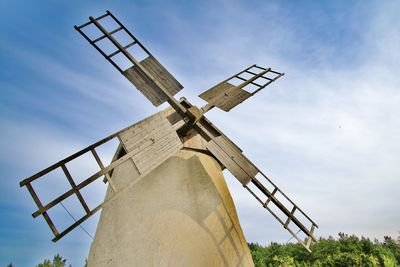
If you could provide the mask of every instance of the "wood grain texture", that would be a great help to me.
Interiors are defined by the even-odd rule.
[[[202,150],[206,150],[207,142],[203,137],[194,130],[190,130],[185,136],[181,137],[181,139],[183,143],[183,147],[193,149]]]
[[[173,128],[168,119],[164,115],[162,111],[132,126],[122,133],[120,135],[121,142],[127,152],[134,152],[132,159],[141,174],[150,171],[156,167],[177,151],[183,146],[176,132]]]
[[[219,136],[207,143],[207,148],[243,185],[245,185],[258,174],[258,169],[245,157],[243,155],[229,140],[226,140],[224,136]]]
[[[153,80],[157,80],[171,95],[174,95],[184,87],[152,56],[150,56],[139,62],[140,66],[146,70],[151,76],[148,75],[141,71],[139,66],[135,65],[128,69],[124,71],[124,76],[140,91],[151,101],[154,106],[158,106],[168,100],[159,87]]]
[[[215,106],[225,111],[229,111],[234,107],[241,103],[252,95],[248,92],[227,82],[223,82],[223,83],[216,85],[198,96],[206,101],[210,104]]]

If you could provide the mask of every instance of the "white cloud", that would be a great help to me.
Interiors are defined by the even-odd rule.
[[[346,43],[340,48],[354,55],[354,62],[343,63],[344,58],[331,61],[334,55],[340,57],[334,42],[316,42],[307,32],[307,28],[294,18],[285,16],[285,7],[275,4],[262,5],[255,14],[239,2],[218,2],[214,9],[197,15],[204,24],[189,22],[171,8],[163,26],[173,30],[172,40],[179,40],[173,48],[164,50],[156,37],[146,44],[162,62],[187,88],[180,93],[196,104],[204,104],[195,96],[230,75],[253,63],[272,67],[287,74],[271,86],[229,113],[214,110],[206,115],[242,148],[247,156],[252,160],[319,224],[320,230],[316,233],[325,236],[345,232],[381,238],[385,234],[398,235],[399,207],[396,190],[400,187],[398,158],[400,149],[399,92],[400,77],[398,73],[400,63],[398,4],[386,3],[363,9],[369,15],[368,23],[354,19],[348,27],[359,35],[359,47],[346,47]],[[16,59],[31,62],[30,71],[51,81],[45,86],[58,85],[57,91],[79,96],[73,101],[63,97],[47,104],[43,95],[29,95],[36,108],[45,113],[55,114],[64,121],[77,124],[71,132],[54,120],[39,119],[23,110],[8,111],[12,118],[1,118],[5,130],[1,132],[1,164],[18,170],[18,175],[28,175],[76,151],[114,131],[142,118],[154,111],[144,99],[115,71],[94,51],[92,63],[85,59],[88,48],[82,54],[82,64],[89,65],[89,71],[84,71],[82,66],[75,68],[48,56],[30,51],[20,55],[15,54]],[[227,179],[248,241],[264,243],[271,241],[285,241],[291,237],[229,174]],[[309,55],[302,54],[302,50],[310,46],[315,50]],[[304,62],[290,55],[305,57]],[[11,145],[10,140],[18,140],[17,145]],[[20,96],[25,92],[18,88]],[[15,186],[15,180],[8,184]],[[345,59],[351,60],[347,53]]]
[[[348,69],[339,69],[333,64],[316,64],[320,69],[312,70],[310,77],[308,72],[312,66],[302,72],[298,70],[292,76],[290,70],[301,69],[292,62],[282,62],[276,64],[290,67],[287,76],[277,82],[270,91],[261,93],[254,100],[250,100],[229,114],[212,114],[217,125],[221,123],[251,158],[275,180],[296,201],[320,224],[320,235],[334,235],[340,231],[381,238],[384,234],[397,235],[398,225],[392,221],[398,221],[400,217],[392,213],[399,209],[395,189],[400,186],[398,160],[400,148],[399,134],[400,123],[398,119],[400,94],[398,87],[400,79],[396,72],[399,68],[398,58],[400,54],[394,47],[398,43],[398,34],[392,34],[400,29],[399,22],[394,12],[388,12],[392,7],[383,6],[375,16],[371,17],[371,28],[366,29],[364,43],[359,53],[366,58],[361,65]],[[246,234],[255,241],[266,240],[254,233],[246,218],[249,213],[257,214],[263,212],[259,206],[251,209],[240,201],[247,192],[235,191],[234,195]],[[377,31],[379,36],[378,45],[374,45]],[[330,49],[321,46],[321,51]]]

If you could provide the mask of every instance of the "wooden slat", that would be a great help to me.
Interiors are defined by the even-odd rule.
[[[205,124],[206,124],[216,132],[218,133],[217,137],[219,135],[223,136],[226,141],[227,141],[239,151],[242,153],[243,152],[241,148],[239,147],[231,140],[220,130],[209,120],[204,116],[203,117],[200,121],[200,123]]]
[[[229,77],[213,87],[214,89],[214,87],[218,87],[222,85],[227,83],[230,80],[243,73],[256,66],[255,64],[253,65],[252,65],[245,69]],[[202,95],[206,97],[208,96],[206,95],[210,93],[205,93],[211,90],[213,88],[209,89],[198,96],[202,98]],[[209,100],[204,99],[207,101]]]
[[[216,140],[211,140],[207,145],[207,149],[229,170],[235,178],[239,180],[243,185],[245,185],[250,181],[252,177],[245,173],[241,167],[214,141]]]
[[[137,148],[144,149],[145,146],[146,148],[146,143],[149,144],[155,143],[151,140],[156,140],[163,137],[171,132],[168,130],[172,127],[170,125],[168,126],[160,126],[160,128],[156,128],[150,131],[144,131],[134,137],[131,138],[133,139],[128,139],[124,144],[128,151],[130,151],[134,149],[139,149]]]
[[[120,50],[116,50],[116,51],[108,55],[108,58],[110,58],[120,53],[122,51]],[[132,42],[127,45],[122,48],[125,49],[125,50],[136,44],[136,41],[134,41]]]
[[[252,95],[248,92],[243,90],[233,85],[227,82],[215,86],[198,96],[205,100],[210,104],[219,108],[225,111],[228,111],[237,105],[241,103]]]
[[[150,56],[139,62],[140,66],[136,65],[128,69],[124,73],[125,77],[140,91],[151,101],[153,105],[158,106],[168,100],[168,98],[160,89],[157,83],[161,84],[166,91],[172,96],[179,92],[183,87],[156,59],[152,56]],[[144,68],[157,82],[153,80],[145,73],[140,68]]]
[[[186,136],[181,137],[182,143],[183,143],[183,147],[189,149],[203,151],[207,151],[206,148],[207,143],[204,138],[200,135],[194,130],[190,130]]]
[[[42,209],[43,207],[43,206],[35,191],[30,183],[29,182],[26,186],[28,190],[36,204],[39,209]],[[51,219],[48,215],[47,212],[43,212],[43,216],[46,222],[52,231],[55,236],[59,234],[57,229]]]
[[[271,81],[272,81],[272,79],[264,76],[263,76],[258,77],[266,80]],[[249,72],[247,73],[254,75],[258,75],[258,74],[248,70],[245,72]],[[271,70],[270,70],[271,72],[273,71]]]
[[[282,73],[271,70],[269,71],[280,76],[284,73]]]
[[[220,96],[219,95],[223,94],[223,92],[235,87],[235,86],[229,83],[229,82],[226,82],[219,84],[211,88],[199,95],[199,97],[206,101],[211,103],[213,99],[214,99]]]
[[[270,84],[275,81],[279,78],[285,74],[283,73],[279,75],[272,79],[268,82],[264,84],[264,85],[253,92],[251,94],[252,96],[259,92],[259,91],[263,89]],[[262,76],[258,78],[264,77]]]
[[[247,186],[249,185],[243,185],[243,187],[249,191],[251,195],[253,195],[256,200],[261,204],[263,205],[264,204],[262,200]]]
[[[307,216],[273,183],[255,166],[254,166],[228,138],[222,135],[215,137],[215,133],[221,132],[210,122],[204,117],[195,125],[196,131],[201,134],[204,139],[208,140],[207,148],[244,186],[283,226],[308,250],[309,250],[304,241],[297,236],[289,226],[290,220],[304,233],[312,239],[316,241],[316,239],[311,231],[301,222],[294,215],[294,211],[298,210],[300,212],[305,215],[308,220],[314,224],[311,219]],[[264,204],[261,199],[256,195],[252,191],[246,184],[250,181],[269,199]],[[255,176],[260,173],[274,186],[274,190],[271,193]],[[272,209],[267,205],[270,201],[289,218],[284,221],[278,217]],[[291,211],[278,199],[273,195],[278,191],[294,206],[290,206]]]
[[[87,22],[79,26],[75,26],[76,28],[81,29],[93,23],[91,22],[93,21],[88,21],[90,22]],[[109,12],[106,12],[106,13],[94,19],[97,21],[98,21],[108,16],[109,14],[110,16]]]
[[[88,185],[100,177],[109,172],[127,160],[130,160],[133,155],[138,152],[132,151],[134,152],[130,152],[113,162],[102,170],[99,171],[94,174],[80,183],[76,185],[76,189],[80,190]],[[63,194],[58,197],[42,207],[32,214],[33,218],[38,216],[49,209],[53,207],[60,202],[75,193],[74,189],[70,189]]]
[[[160,121],[156,122],[139,125],[128,132],[121,135],[121,139],[127,151],[130,151],[141,145],[146,142],[152,138],[156,138],[171,131],[171,125],[163,123]]]
[[[310,230],[311,236],[308,237],[306,243],[306,248],[309,248],[313,239],[312,236],[316,227],[316,226],[314,223],[311,228],[311,232]]]
[[[143,94],[154,106],[158,106],[165,102],[168,99],[163,94],[158,92],[158,86],[154,83],[155,82],[141,72],[141,71],[136,65],[124,71],[124,76]]]
[[[297,235],[289,226],[286,218],[286,222],[279,218],[271,208],[265,203],[248,187],[247,183],[250,181],[267,197],[269,201],[273,202],[277,208],[285,214],[294,224],[300,228],[300,230],[312,239],[316,241],[316,239],[312,232],[299,221],[294,215],[294,211],[299,211],[314,225],[313,221],[286,196],[278,187],[241,153],[241,150],[228,138],[222,134],[222,132],[203,116],[203,118],[195,124],[194,128],[204,139],[208,141],[207,148],[243,185],[260,203],[266,209],[308,250],[309,248],[304,241],[300,239]],[[268,182],[274,186],[274,190],[271,192],[254,176],[260,174],[266,178]],[[291,211],[273,195],[278,191],[294,206],[290,206]],[[229,154],[221,148],[225,147]],[[231,148],[235,153],[230,150]],[[244,164],[248,162],[250,164]]]
[[[263,206],[265,207],[270,203],[271,199],[271,197],[272,196],[276,195],[274,194],[279,190],[277,189],[279,188],[275,187],[272,192],[271,194],[272,195],[268,197],[268,198],[265,202],[264,204],[263,202]]]
[[[149,135],[153,132],[159,127],[162,126],[161,118],[160,114],[155,114],[136,124],[120,134],[121,141],[128,152],[132,150],[130,147],[135,147],[141,144],[145,137]]]
[[[112,59],[108,57],[106,53],[84,33],[81,29],[76,26],[74,26],[77,31],[95,48],[107,61],[109,61],[122,75],[123,71]],[[90,23],[92,23],[91,21]]]
[[[103,35],[93,40],[92,42],[95,43],[107,37],[106,35]],[[123,27],[120,27],[110,32],[110,35],[114,34],[119,31],[123,29]]]
[[[273,181],[266,176],[263,172],[259,170],[259,172],[268,182],[269,183],[273,186],[278,189],[279,192],[288,202],[297,207],[297,210],[304,215],[304,217],[308,219],[312,224],[316,225],[316,223],[301,209],[281,190],[278,187]]]
[[[284,225],[284,228],[287,228],[289,223],[290,223],[292,217],[291,216],[294,216],[294,212],[295,212],[297,208],[298,207],[294,206],[291,211],[291,215],[290,217],[289,215]]]
[[[167,101],[182,117],[187,117],[186,110],[169,92],[167,88],[165,88],[161,82],[152,76],[146,68],[142,67],[140,63],[126,50],[123,47],[112,35],[110,35],[106,29],[91,16],[89,18],[100,31],[105,35],[121,52],[134,66],[139,73],[139,77],[143,80],[145,84],[148,83],[155,89],[156,89],[155,93],[167,99],[163,102]],[[107,12],[120,26],[124,26],[108,11]],[[148,55],[152,57],[144,47],[140,44],[139,44]],[[124,27],[124,28],[131,37],[134,36]],[[145,88],[138,88],[140,91],[148,89],[147,87]],[[126,76],[125,72],[120,72]],[[138,39],[132,38],[136,41]],[[111,59],[110,62],[114,62]],[[120,71],[121,68],[118,67]],[[131,82],[134,80],[130,80]]]
[[[262,70],[267,70],[269,69],[256,65],[253,66]]]
[[[101,204],[99,205],[88,213],[79,219],[63,231],[59,234],[55,235],[55,238],[52,239],[53,243],[57,241],[75,228],[86,220],[102,208],[102,204]]]
[[[120,66],[104,53],[104,51],[99,47],[81,30],[81,26],[75,26],[75,29],[92,45],[115,67],[135,85],[139,85],[138,89],[147,97],[150,97],[152,103],[157,106],[160,99],[153,99],[155,96],[151,97],[151,93],[162,97],[161,103],[166,101],[178,112],[180,116],[185,117],[187,116],[185,108],[169,93],[168,88],[165,88],[163,84],[159,80],[152,76],[146,68],[142,67],[140,62],[122,46],[120,42],[109,32],[94,18],[90,15],[89,20],[90,20],[89,24],[92,23],[117,47],[117,51],[121,51],[125,58],[130,61],[135,68],[135,71],[139,74],[138,79],[135,79],[135,73],[130,73],[129,68],[127,73]],[[149,57],[153,57],[151,54],[126,27],[122,25],[122,24],[111,12],[107,11],[106,16],[110,15],[115,22],[137,43]],[[167,72],[161,65],[163,73]]]
[[[121,145],[124,145],[124,141],[129,141],[132,136],[138,138],[142,135],[139,134],[144,132],[153,133],[157,133],[157,131],[153,131],[154,127],[158,127],[159,125],[168,124],[170,128],[167,128],[167,134],[159,138],[154,140],[155,141],[148,151],[143,154],[142,150],[131,147],[128,151],[130,157],[129,158],[134,160],[134,164],[140,174],[145,175],[158,166],[183,146],[169,122],[164,115],[164,111],[161,112],[156,114],[127,129],[120,134]],[[82,217],[53,239],[54,242],[58,240],[78,226],[81,223],[86,220],[92,215],[100,209],[103,204],[100,204],[88,214]]]
[[[163,85],[171,95],[174,95],[180,91],[183,87],[165,68],[161,65],[157,59],[152,56],[149,57],[141,61],[140,63],[149,73]]]
[[[96,148],[92,148],[91,150],[92,154],[93,155],[101,170],[104,171],[105,168],[102,162],[95,149]],[[111,187],[115,194],[116,190],[116,187],[110,176],[108,172],[105,172],[104,175],[105,178],[109,183]]]
[[[254,166],[252,162],[247,159],[244,155],[223,136],[220,136],[215,138],[215,140],[220,147],[246,172],[249,176],[255,177],[258,173],[258,169]]]
[[[61,162],[61,167],[70,183],[72,188],[45,205],[43,206],[33,190],[29,182],[25,183],[33,198],[37,204],[38,208],[32,215],[36,217],[42,214],[56,237],[52,241],[56,241],[69,232],[82,222],[88,218],[101,207],[101,204],[93,210],[89,209],[79,191],[80,190],[94,181],[104,175],[112,186],[112,180],[109,176],[108,173],[121,164],[128,160],[132,160],[135,167],[140,175],[145,175],[158,166],[183,146],[176,132],[170,123],[165,112],[162,111],[118,132],[117,136],[120,141],[120,145],[123,146],[127,153],[119,159],[115,159],[111,164],[105,167],[94,148],[98,147],[93,145],[84,150],[86,154],[87,150],[91,151],[101,170],[97,172],[85,180],[76,185],[67,169],[65,165],[65,160]],[[75,193],[86,211],[86,216],[84,216],[59,234],[46,212],[62,201]],[[133,138],[140,142],[132,142]],[[66,159],[71,160],[74,158],[69,157]],[[78,156],[85,153],[79,152]],[[142,141],[147,139],[147,143]]]
[[[208,102],[208,104],[201,108],[205,113],[211,109],[215,106],[225,111],[229,111],[233,108],[258,92],[277,79],[283,75],[283,73],[272,79],[262,76],[270,72],[277,73],[279,72],[272,71],[269,67],[268,69],[253,65],[239,73],[218,84],[206,91],[198,96]],[[251,84],[259,87],[251,93],[246,90],[247,86]],[[231,80],[235,79],[235,78],[243,81],[244,82],[236,86],[235,86],[230,83]],[[239,75],[246,72],[254,76],[248,79],[239,76]],[[256,73],[249,70],[255,67],[259,68],[263,71]],[[258,83],[263,78],[269,81],[265,83]]]
[[[246,158],[242,155],[241,151],[236,148],[230,141],[223,136],[218,136],[212,140],[207,144],[207,148],[240,182],[244,185],[248,183],[258,172],[258,169]]]
[[[228,111],[248,98],[254,94],[252,94],[242,89],[249,84],[254,84],[260,87],[256,90],[260,90],[262,87],[261,85],[254,83],[255,80],[270,70],[271,69],[267,69],[255,75],[252,78],[248,79],[241,78],[238,74],[231,79],[238,78],[244,81],[244,82],[237,86],[234,86],[227,81],[219,84],[216,86],[201,94],[200,97],[207,101],[212,105],[218,107],[224,111]]]
[[[170,138],[159,141],[155,143],[147,153],[137,157],[137,159],[134,155],[133,159],[141,173],[144,173],[159,165],[167,158],[173,154],[175,154],[178,150],[182,148],[182,144],[180,141],[170,137]]]
[[[126,32],[131,38],[135,40],[148,56],[152,56],[152,55],[148,49],[130,32],[113,14],[109,11],[107,9],[106,13],[110,15],[116,23],[122,27],[123,27]]]
[[[149,171],[163,162],[168,157],[177,152],[183,146],[176,132],[166,117],[160,112],[148,118],[141,123],[130,128],[121,134],[121,141],[127,152],[135,152],[132,158],[136,166],[141,174]]]
[[[253,178],[252,181],[253,184],[268,197],[272,200],[270,201],[273,202],[286,216],[290,217],[294,224],[298,226],[303,233],[304,233],[308,236],[312,235],[308,229],[294,216],[292,215],[286,206],[282,203],[273,195],[266,189],[262,183],[255,178]],[[275,214],[267,205],[263,206],[272,213]],[[284,222],[279,219],[279,220],[283,226]],[[282,191],[278,189],[280,192]]]
[[[73,154],[48,167],[29,177],[20,182],[20,187],[24,186],[33,181],[64,165],[69,162],[90,151],[94,148],[96,148],[117,137],[124,137],[124,135],[130,131],[137,131],[141,127],[147,124],[153,123],[153,119],[151,115],[150,117],[144,119],[119,131],[114,133],[99,141]],[[159,115],[153,115],[156,116],[161,116]],[[126,140],[123,141],[126,142]]]
[[[67,163],[88,152],[93,148],[95,148],[115,138],[121,133],[125,131],[135,125],[131,125],[117,132],[112,134],[105,138],[89,146],[58,162],[35,174],[30,177],[27,178],[20,182],[21,187],[37,179],[58,168]]]
[[[241,77],[241,76],[237,76],[235,77],[243,81],[247,81],[247,79]],[[259,87],[261,87],[263,86],[259,84],[254,82],[249,82],[252,84]]]
[[[180,142],[180,144],[172,142],[173,138],[170,137],[169,139],[163,139],[164,143],[158,142],[154,143],[161,146],[154,146],[152,152],[152,158],[147,160],[143,161],[144,165],[139,167],[140,169],[140,173],[144,174],[149,172],[165,160],[173,153],[174,153],[180,149],[182,145]],[[71,231],[84,221],[86,220],[101,208],[102,204],[98,205],[93,211],[91,211],[86,215],[81,218],[58,235],[53,239],[54,242],[58,240]],[[162,148],[168,147],[168,153]],[[143,160],[143,155],[138,158]],[[133,155],[131,158],[134,159]]]
[[[77,197],[80,202],[86,213],[89,213],[90,211],[90,210],[83,198],[83,197],[79,191],[79,190],[76,189],[76,185],[71,175],[65,165],[63,164],[61,167],[66,177],[75,193]]]
[[[227,112],[250,97],[251,95],[250,93],[244,90],[238,88],[234,88],[236,89],[226,93],[229,96],[224,95],[224,97],[219,99],[218,100],[215,105],[216,106]]]

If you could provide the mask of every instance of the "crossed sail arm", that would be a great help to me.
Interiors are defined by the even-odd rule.
[[[137,38],[108,11],[98,18],[89,17],[90,21],[74,28],[144,95],[156,107],[167,101],[175,111],[170,110],[160,112],[113,134],[95,143],[24,180],[20,184],[28,189],[38,208],[32,215],[36,217],[42,215],[54,234],[54,243],[102,208],[103,202],[94,207],[89,207],[81,190],[101,177],[108,181],[113,194],[106,201],[113,197],[124,188],[111,178],[113,170],[127,161],[131,161],[139,178],[144,176],[182,148],[182,142],[179,138],[192,128],[205,140],[207,150],[238,179],[241,184],[309,251],[312,241],[317,241],[313,233],[317,225],[263,173],[249,160],[242,154],[242,150],[211,123],[203,114],[215,106],[227,112],[285,74],[253,65],[223,81],[200,95],[200,97],[209,103],[199,110],[185,99],[178,101],[173,97],[183,87],[158,61],[140,42]],[[47,203],[43,203],[34,188],[35,181],[57,170],[61,170],[71,186],[66,191]],[[76,196],[84,212],[83,216],[64,229],[59,230],[50,217],[48,212],[53,208],[72,196]],[[68,169],[69,162],[90,153],[99,166],[99,170],[77,184]],[[113,139],[118,139],[120,143],[118,153],[111,163],[104,164],[97,153],[97,148]],[[141,49],[146,58],[140,60],[128,50],[136,47]],[[100,35],[91,38],[85,31],[90,27],[96,29]],[[107,53],[102,47],[101,42],[107,42],[113,46],[115,50]],[[126,45],[116,36],[120,33],[124,33],[131,39]],[[113,21],[117,28],[109,29],[103,24],[106,19]],[[122,66],[116,58],[121,55],[130,66]],[[305,237],[304,241],[299,234],[301,232]]]
[[[38,208],[31,216],[36,217],[42,215],[54,234],[53,242],[57,241],[101,209],[104,202],[99,203],[94,207],[90,207],[86,202],[85,197],[81,192],[85,187],[102,177],[109,182],[112,194],[105,201],[109,200],[126,187],[118,184],[118,181],[114,181],[112,175],[113,170],[125,162],[130,161],[137,173],[139,179],[160,165],[168,158],[182,148],[182,143],[176,131],[184,125],[183,121],[175,112],[171,112],[171,108],[157,113],[137,123],[119,131],[93,144],[22,181],[19,186],[26,186]],[[309,251],[311,242],[316,240],[313,233],[317,225],[268,178],[249,160],[244,156],[239,148],[204,116],[196,125],[195,129],[207,142],[206,147],[213,156],[224,165],[262,205],[266,209]],[[47,203],[42,203],[41,196],[37,194],[34,188],[35,181],[50,173],[61,169],[62,170],[71,187],[63,193]],[[54,224],[48,212],[68,198],[77,197],[85,214],[70,225],[63,229]],[[70,162],[91,153],[93,159],[98,163],[100,170],[94,173],[79,183],[76,183],[68,168]],[[118,139],[120,143],[119,154],[110,164],[104,164],[97,153],[99,147],[114,139]],[[297,229],[303,233],[308,239],[302,240],[298,234]],[[180,103],[189,107],[190,103],[184,100]]]
[[[259,203],[273,215],[286,230],[304,246],[307,250],[311,252],[310,247],[313,241],[317,242],[314,232],[318,227],[316,223],[299,208],[294,202],[259,169],[248,159],[243,155],[241,149],[238,147],[227,137],[210,122],[207,118],[203,117],[196,126],[197,130],[204,136],[208,136],[207,148],[218,161],[229,170],[236,179],[256,198]]]
[[[137,179],[144,176],[182,148],[182,144],[176,132],[176,128],[181,125],[181,121],[174,121],[172,124],[163,110],[139,122],[117,132],[87,147],[20,182],[21,187],[26,186],[38,208],[32,215],[35,218],[42,215],[52,231],[54,236],[53,241],[54,243],[71,231],[101,209],[104,202],[98,203],[93,208],[88,205],[82,192],[84,188],[102,177],[109,182],[112,194],[105,201],[109,200],[127,187],[113,180],[112,175],[113,170],[125,162],[130,161],[137,173]],[[49,174],[55,173],[60,170],[63,172],[70,185],[63,193],[46,203],[42,203],[42,196],[35,191],[35,181],[40,179]],[[84,215],[76,220],[74,223],[62,229],[54,223],[49,213],[49,211],[66,200],[77,196],[81,207],[84,211]],[[73,176],[68,169],[69,163],[79,158],[87,158],[88,154],[98,165],[100,169],[82,181],[77,183]],[[97,152],[100,147],[113,139],[117,139],[120,143],[119,154],[111,163],[105,164],[100,158]],[[58,180],[61,177],[51,177]]]

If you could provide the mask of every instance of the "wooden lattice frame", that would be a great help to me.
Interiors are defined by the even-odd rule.
[[[253,65],[223,81],[199,96],[209,103],[199,110],[185,99],[178,101],[174,99],[173,95],[183,88],[175,79],[151,54],[108,10],[105,15],[95,18],[89,17],[90,21],[79,26],[75,26],[76,30],[110,62],[114,67],[126,77],[156,106],[166,101],[175,109],[177,120],[169,120],[173,129],[171,133],[176,135],[176,131],[185,134],[188,130],[193,129],[205,140],[208,151],[241,182],[244,187],[310,252],[311,241],[317,241],[313,233],[318,226],[265,175],[249,160],[242,154],[242,150],[237,146],[207,119],[202,115],[215,106],[227,111],[257,93],[268,85],[284,75],[271,69]],[[111,177],[112,171],[118,166],[138,153],[137,148],[131,151],[127,150],[122,140],[121,134],[133,126],[129,126],[64,159],[40,172],[20,182],[21,187],[26,186],[39,209],[32,214],[34,218],[42,214],[54,235],[53,242],[58,240],[100,209],[104,202],[92,209],[89,208],[82,195],[80,190],[104,175],[115,195],[117,190]],[[45,175],[58,169],[62,170],[71,187],[68,191],[48,203],[43,204],[40,200],[32,185],[34,181]],[[86,214],[71,225],[60,232],[56,227],[47,213],[50,209],[72,195],[76,196]],[[87,153],[91,153],[99,166],[100,170],[83,181],[77,184],[65,164]],[[119,149],[124,150],[120,157],[115,158],[111,163],[105,166],[98,155],[96,149],[116,137],[120,142]],[[137,44],[149,57],[139,62],[126,50]],[[96,43],[106,38],[118,49],[107,55]],[[104,34],[94,39],[90,38],[81,30],[90,25],[94,25]],[[113,57],[121,53],[133,64],[126,71],[114,61]],[[123,47],[113,35],[120,31],[125,31],[133,41]],[[115,29],[108,31],[99,22],[106,17],[111,17],[119,26]],[[272,203],[287,217],[284,219],[280,218],[271,208]],[[156,77],[163,76],[163,80],[170,78],[169,82],[176,83],[172,88]],[[267,200],[263,200],[249,186],[254,185]],[[158,165],[151,163],[144,165],[147,173]],[[304,221],[300,221],[296,216],[299,212],[311,226],[307,228]],[[178,145],[169,147],[168,153],[172,153],[176,149],[180,149],[182,143]],[[276,197],[279,192],[289,205],[283,203]],[[306,240],[299,239],[298,232],[302,232],[307,236]],[[274,188],[268,189],[262,181],[269,183]],[[299,230],[296,234],[290,224],[297,226]],[[247,90],[247,86],[256,86],[255,91]],[[230,82],[234,80],[241,80],[240,84],[235,85]],[[158,161],[163,161],[167,157],[160,157]],[[129,69],[134,72],[134,76],[128,73]],[[272,73],[274,77],[267,77]],[[255,176],[262,176],[262,180]],[[136,81],[142,79],[142,83]],[[243,74],[250,76],[246,78]]]
[[[55,242],[68,233],[95,213],[100,210],[104,202],[97,205],[94,209],[90,209],[80,191],[84,188],[98,179],[104,176],[104,181],[109,183],[114,197],[117,192],[123,190],[116,185],[111,177],[113,170],[125,162],[130,160],[137,170],[139,175],[143,176],[159,165],[170,155],[174,153],[182,147],[182,143],[176,133],[176,130],[164,114],[164,110],[148,118],[121,130],[93,144],[26,179],[20,182],[21,187],[26,186],[38,208],[32,215],[35,218],[42,215],[52,231],[54,235],[53,241]],[[33,187],[33,182],[50,173],[55,172],[61,169],[72,188],[47,203],[43,204]],[[66,229],[59,231],[48,214],[48,211],[60,203],[73,195],[77,197],[81,206],[85,212],[85,215],[78,219]],[[68,169],[66,165],[70,162],[86,154],[87,153],[92,154],[98,165],[100,170],[81,182],[77,184]],[[142,153],[143,142],[139,143],[135,146],[127,146],[126,139],[133,131],[137,131],[137,129],[143,129],[143,134],[139,138],[154,140],[145,147],[153,147],[158,150],[163,149],[164,151],[146,161],[145,164],[139,164],[137,160],[138,155]],[[118,157],[114,157],[113,161],[107,165],[102,162],[96,150],[97,148],[114,139],[119,139],[119,145],[117,151]],[[156,132],[146,133],[146,126],[149,121],[154,121],[163,126],[164,133],[158,137]],[[180,126],[180,121],[175,123]]]
[[[233,75],[221,82],[199,95],[199,97],[208,102],[208,104],[202,108],[205,112],[215,106],[225,111],[228,111],[250,97],[253,96],[264,88],[284,75],[285,74],[273,70],[270,68],[265,68],[255,64]],[[232,81],[241,81],[241,84],[234,85]],[[256,90],[251,90],[249,86],[256,87]],[[247,78],[243,75],[249,76]]]

